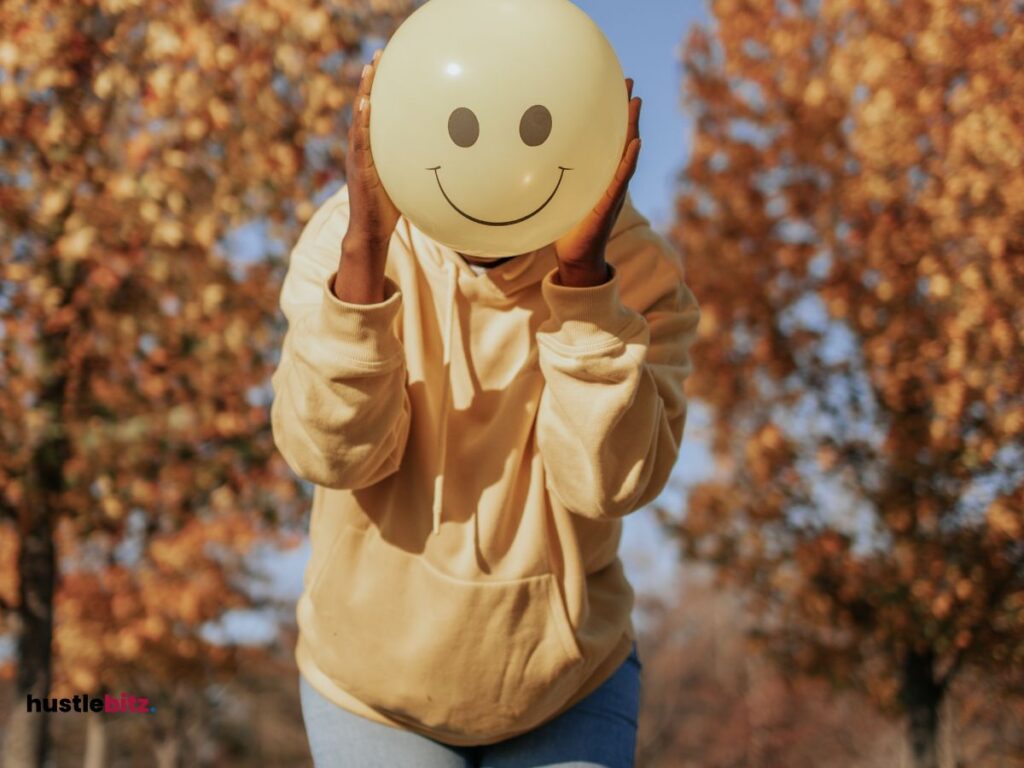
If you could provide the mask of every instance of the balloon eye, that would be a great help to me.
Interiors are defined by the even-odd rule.
[[[459,147],[468,148],[475,144],[479,137],[480,129],[478,120],[475,114],[468,108],[461,107],[454,110],[449,117],[448,126],[449,135],[454,143]]]
[[[521,120],[520,129],[520,135],[524,143],[530,146],[538,146],[544,143],[550,135],[552,128],[552,116],[549,110],[541,105],[534,105],[525,112]]]

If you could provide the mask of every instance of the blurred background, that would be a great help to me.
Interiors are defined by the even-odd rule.
[[[678,246],[703,313],[685,442],[674,478],[659,501],[629,517],[622,555],[635,585],[645,675],[637,763],[640,767],[1024,767],[1024,82],[1024,4],[1018,0],[579,0],[613,42],[644,103],[642,163],[631,188],[638,207]],[[4,768],[52,766],[310,766],[293,666],[294,608],[307,555],[309,485],[296,480],[274,449],[268,420],[269,382],[284,328],[277,301],[289,251],[317,206],[343,183],[346,125],[361,66],[416,5],[406,0],[36,0],[0,0],[0,727]],[[27,714],[26,696],[147,695],[154,714]]]

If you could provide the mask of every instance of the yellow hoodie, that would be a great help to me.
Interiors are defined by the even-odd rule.
[[[364,306],[340,301],[331,290],[348,221],[348,187],[343,187],[317,210],[292,251],[279,302],[289,325],[273,379],[272,430],[277,447],[296,474],[315,484],[310,526],[311,554],[296,612],[299,630],[295,659],[301,672],[325,697],[355,714],[455,745],[491,744],[535,728],[592,692],[626,659],[636,634],[631,619],[634,594],[617,553],[623,517],[656,498],[666,483],[678,454],[686,413],[684,385],[700,310],[684,282],[680,258],[627,200],[606,252],[613,279],[597,287],[559,286],[553,246],[521,256],[476,274],[458,254],[421,234],[403,216],[390,243],[384,301]]]

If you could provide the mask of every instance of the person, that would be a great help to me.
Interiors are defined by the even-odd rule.
[[[311,553],[296,611],[299,633],[296,649],[302,712],[316,766],[515,767],[558,765],[620,767],[633,765],[642,682],[632,610],[634,594],[618,555],[623,518],[658,497],[676,463],[687,410],[684,386],[699,317],[699,306],[684,280],[681,258],[633,207],[627,189],[638,159],[640,100],[630,93],[628,136],[616,177],[594,211],[557,242],[535,252],[490,262],[464,256],[427,238],[399,214],[377,177],[370,144],[369,101],[378,54],[363,72],[348,140],[347,183],[317,209],[292,251],[279,302],[288,324],[272,383],[271,423],[275,444],[293,471],[314,485],[310,526]]]

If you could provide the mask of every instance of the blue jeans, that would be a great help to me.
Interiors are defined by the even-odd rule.
[[[300,675],[301,707],[315,768],[554,768],[633,768],[640,701],[642,665],[634,642],[631,654],[607,681],[568,710],[528,732],[496,744],[466,747],[451,746],[413,732],[378,723],[353,714],[325,699]]]

